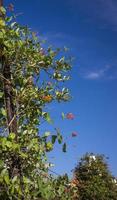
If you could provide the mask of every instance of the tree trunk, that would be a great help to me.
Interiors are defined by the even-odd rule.
[[[15,110],[14,99],[12,90],[11,77],[10,65],[9,64],[6,57],[2,55],[0,58],[0,61],[2,65],[3,81],[4,92],[4,96],[5,106],[7,114],[7,122],[8,132],[11,133],[11,132],[16,134],[16,141],[17,139],[17,122]],[[1,51],[3,50],[4,46],[4,44],[0,44]],[[0,7],[3,6],[3,0],[0,0]],[[3,18],[5,17],[3,15],[0,11],[0,17]]]
[[[0,7],[4,6],[3,5],[3,0],[0,0]]]
[[[16,115],[14,101],[13,103],[14,99],[12,89],[11,79],[11,75],[10,68],[9,64],[5,63],[7,62],[5,58],[3,56],[2,60],[3,68],[3,74],[4,78],[3,82],[4,90],[5,104],[7,115],[7,124],[9,132],[10,133],[15,133],[16,135],[16,141],[17,139],[17,120]]]
[[[0,58],[0,62],[2,65],[2,74],[3,80],[2,78],[3,84],[4,100],[5,108],[7,116],[6,115],[7,127],[7,133],[15,133],[16,137],[15,138],[17,142],[17,120],[15,110],[14,98],[13,94],[13,90],[11,82],[11,74],[10,65],[6,56],[5,55],[1,55]],[[9,175],[12,176],[17,175],[14,172],[14,170],[18,172],[19,171],[18,166],[17,156],[12,158],[12,166],[10,170],[9,171]],[[1,51],[5,50],[4,49],[4,43],[1,43],[0,46]],[[0,7],[3,6],[3,0],[0,0]],[[0,14],[0,18],[4,19],[4,16],[1,12]]]
[[[14,98],[15,98],[13,94],[13,90],[11,80],[11,74],[10,63],[9,65],[7,57],[3,56],[0,56],[0,63],[2,64],[2,68],[3,84],[4,99],[5,107],[7,115],[7,122],[8,134],[11,133],[15,133],[15,137],[17,143],[18,142],[17,125],[16,107],[16,106],[14,102]],[[22,195],[24,190],[23,186],[23,182],[22,178],[23,176],[22,174],[21,161],[18,155],[16,155],[11,157],[12,161],[12,164],[10,170],[9,168],[9,173],[10,177],[18,176],[20,177],[20,181],[22,193]],[[0,44],[0,48],[2,52],[4,48],[4,44]],[[0,18],[4,19],[4,15],[0,12]],[[0,0],[0,7],[3,6],[3,0]],[[24,200],[24,197],[20,198],[23,200]]]

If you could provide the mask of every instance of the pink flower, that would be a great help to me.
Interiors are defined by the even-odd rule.
[[[77,136],[77,132],[73,131],[75,132],[72,132],[72,137],[76,137]]]
[[[53,84],[50,82],[48,82],[47,85],[50,86]]]
[[[66,116],[67,119],[73,120],[75,116],[71,113],[67,113]]]
[[[13,4],[9,4],[8,6],[8,10],[11,11],[15,10],[14,9],[14,5]]]

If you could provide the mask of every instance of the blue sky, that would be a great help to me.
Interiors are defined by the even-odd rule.
[[[6,0],[5,4],[13,3],[15,7],[15,11],[23,14],[17,19],[23,24],[27,25],[39,33],[40,37],[46,39],[48,44],[53,44],[54,46],[61,47],[66,46],[70,48],[70,54],[74,56],[75,58],[73,65],[73,69],[71,73],[72,79],[68,84],[73,97],[72,101],[69,103],[51,107],[52,112],[55,119],[55,126],[59,126],[61,129],[65,138],[67,137],[68,145],[68,153],[63,154],[60,147],[56,145],[55,149],[49,156],[52,161],[56,165],[54,169],[57,173],[61,174],[67,172],[70,174],[70,172],[74,167],[80,157],[87,152],[102,153],[109,157],[109,166],[113,174],[117,176],[117,149],[116,145],[117,137],[117,64],[117,1],[115,0],[48,0],[32,0],[28,1],[20,0]],[[60,118],[61,111],[74,113],[75,117],[74,121],[62,121]],[[79,135],[75,138],[71,137],[71,131],[77,131]]]

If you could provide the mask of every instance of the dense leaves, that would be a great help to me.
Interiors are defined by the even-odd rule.
[[[55,129],[54,136],[49,132],[42,134],[40,128],[42,122],[52,123],[52,120],[47,110],[47,106],[54,101],[68,101],[70,97],[68,89],[64,86],[64,82],[69,79],[69,71],[71,67],[65,56],[61,57],[60,49],[52,49],[49,47],[44,49],[42,44],[39,40],[35,33],[28,28],[22,26],[16,22],[15,15],[7,17],[6,10],[1,6],[0,11],[3,15],[0,19],[0,199],[23,199],[27,200],[34,199],[54,199],[56,196],[56,190],[54,190],[54,181],[48,173],[48,167],[46,167],[47,161],[46,152],[51,151],[57,139],[58,143],[63,145],[63,151],[66,152],[66,145],[63,141],[63,137],[58,129]],[[13,10],[13,5],[10,5],[9,10]]]
[[[86,154],[80,161],[76,167],[74,171],[74,176],[77,181],[78,181],[77,186],[77,191],[79,194],[79,200],[116,200],[117,198],[117,179],[114,177],[112,175],[108,168],[108,166],[105,157],[102,155]]]

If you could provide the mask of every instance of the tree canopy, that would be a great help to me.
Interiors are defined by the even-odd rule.
[[[82,200],[109,200],[111,199],[116,200],[117,198],[117,179],[113,176],[112,175],[108,168],[108,165],[105,156],[101,155],[96,155],[92,153],[87,153],[81,158],[77,166],[75,167],[74,172],[74,177],[78,182],[77,187],[79,195],[79,199]]]

